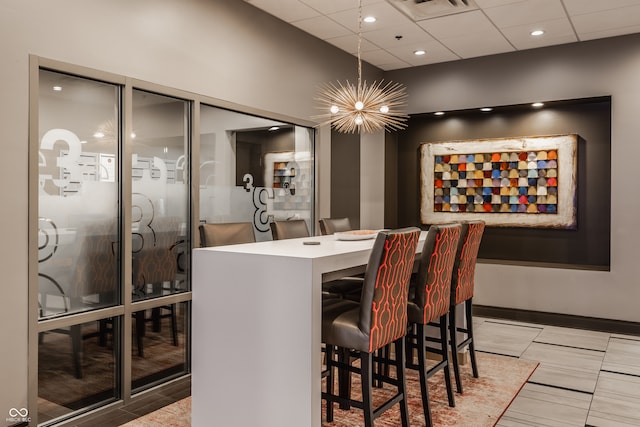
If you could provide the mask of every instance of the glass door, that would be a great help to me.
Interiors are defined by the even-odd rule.
[[[120,265],[119,207],[120,117],[119,111],[121,87],[115,85],[41,69],[39,99],[39,129],[38,260],[38,410],[40,423],[62,416],[82,408],[89,408],[119,398],[119,334],[121,318],[106,308],[120,306],[122,287],[119,279]]]

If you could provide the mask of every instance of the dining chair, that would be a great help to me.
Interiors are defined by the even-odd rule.
[[[474,293],[474,281],[476,262],[478,253],[485,227],[484,221],[477,220],[466,222],[462,224],[461,236],[456,255],[452,277],[450,301],[450,341],[457,393],[462,393],[463,389],[460,376],[459,359],[459,352],[468,346],[472,369],[473,377],[478,378],[478,370],[475,353],[472,312],[472,300]],[[464,304],[465,317],[463,325],[457,325],[456,310],[460,304]],[[457,343],[457,332],[466,334],[466,338]]]
[[[178,238],[179,226],[179,219],[175,217],[160,217],[154,219],[149,228],[142,233],[144,243],[140,251],[134,254],[133,261],[133,278],[134,296],[138,299],[143,299],[162,296],[167,290],[164,285],[169,284],[168,292],[171,292],[171,287],[177,279],[177,258],[174,252]],[[154,331],[159,331],[161,318],[170,318],[173,345],[178,347],[178,337],[176,313],[176,303],[152,309],[152,318],[146,318],[146,309],[134,313],[136,328],[136,338],[139,356],[144,357],[143,341],[146,331],[146,323],[152,321]],[[161,314],[160,310],[167,310],[169,314]]]
[[[454,407],[455,403],[450,372],[448,332],[452,273],[461,231],[461,224],[450,224],[446,225],[433,225],[429,228],[420,257],[417,275],[411,283],[408,310],[409,331],[406,338],[407,350],[407,358],[406,367],[419,372],[423,411],[427,427],[432,427],[428,388],[428,379],[441,370],[443,370],[449,406]],[[426,357],[427,351],[441,356],[441,360],[433,366],[427,368]],[[437,337],[427,336],[428,325],[433,325],[437,320],[439,333]],[[417,363],[415,363],[414,353],[417,353]],[[428,345],[435,342],[436,346]]]
[[[98,308],[113,303],[117,300],[118,279],[117,272],[117,230],[116,221],[112,219],[88,220],[78,226],[73,243],[63,245],[53,252],[51,256],[40,261],[38,278],[41,316],[46,316],[48,312],[47,296],[62,299],[64,313],[93,307]],[[98,336],[102,346],[107,330],[107,319],[100,319],[98,333],[82,334],[82,324],[73,325],[68,328],[56,328],[49,332],[69,335],[71,339],[73,365],[75,377],[79,379],[83,377],[82,366],[82,339]],[[40,343],[45,339],[42,333],[39,337]]]
[[[329,282],[323,284],[323,292],[332,296],[336,296],[342,298],[350,298],[358,301],[362,287],[362,276],[349,276]],[[320,231],[322,235],[330,235],[338,232],[349,231],[353,229],[350,221],[348,217],[342,218],[324,218],[319,220]]]
[[[201,247],[208,247],[247,243],[251,243],[256,241],[252,222],[236,222],[234,223],[212,223],[202,224],[199,226],[200,238],[200,243]]]
[[[343,218],[323,218],[319,220],[319,224],[320,230],[322,235],[330,235],[336,233],[336,232],[349,231],[353,229],[349,218],[345,217]]]
[[[272,233],[273,240],[280,240],[296,238],[310,237],[309,229],[307,227],[305,220],[299,219],[295,220],[274,221],[270,223],[270,226]]]
[[[345,299],[335,302],[323,303],[322,340],[326,347],[326,363],[327,367],[326,392],[322,392],[322,398],[327,401],[326,417],[328,422],[333,421],[333,402],[358,407],[364,411],[364,425],[368,427],[373,426],[374,420],[395,404],[399,404],[402,426],[409,426],[405,374],[405,338],[407,323],[407,309],[409,282],[414,262],[416,248],[420,233],[419,228],[411,227],[402,229],[382,231],[376,237],[366,268],[361,301],[357,302]],[[394,395],[382,405],[375,408],[372,400],[373,374],[372,365],[374,352],[392,342],[395,348],[395,360],[387,362],[395,364],[396,378],[386,377],[378,379],[395,387]],[[338,368],[338,373],[341,380],[345,372],[349,377],[352,372],[361,375],[362,401],[355,400],[347,393],[334,394],[334,368]],[[351,366],[351,358],[360,358],[360,367]],[[339,356],[347,349],[349,358],[335,357],[336,348]]]

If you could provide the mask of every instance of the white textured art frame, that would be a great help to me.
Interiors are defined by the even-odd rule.
[[[573,229],[577,228],[576,215],[577,157],[578,135],[574,134],[561,135],[505,138],[442,142],[424,143],[419,147],[420,163],[420,193],[421,197],[420,218],[422,224],[442,224],[452,222],[481,219],[489,226],[508,227],[528,227]],[[557,150],[558,176],[557,213],[551,214],[492,212],[434,212],[434,168],[435,156],[462,154],[479,154],[501,152],[544,151]]]

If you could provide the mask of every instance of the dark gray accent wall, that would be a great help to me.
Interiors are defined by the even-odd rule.
[[[569,267],[608,269],[610,264],[611,184],[611,106],[609,98],[598,98],[548,104],[542,109],[533,109],[528,105],[497,108],[492,113],[482,113],[477,110],[453,112],[441,117],[432,114],[412,115],[407,130],[398,133],[398,184],[397,188],[398,226],[419,225],[420,192],[418,148],[422,143],[431,142],[576,133],[580,136],[578,149],[577,210],[577,230],[564,230],[541,228],[487,227],[479,253],[479,258],[531,263],[556,264]],[[497,213],[485,215],[502,215]]]
[[[346,134],[332,131],[331,140],[331,217],[336,218],[347,217],[351,220],[352,227],[356,229],[360,227],[360,139],[358,134]]]

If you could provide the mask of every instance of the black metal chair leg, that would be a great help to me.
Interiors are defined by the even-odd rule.
[[[422,400],[423,412],[425,419],[426,427],[432,427],[432,422],[428,394],[428,384],[426,360],[426,352],[424,351],[426,344],[425,333],[426,335],[425,325],[419,324],[416,332],[418,335],[418,350],[417,354],[418,360],[418,367]]]
[[[351,372],[346,369],[338,369],[338,380],[339,394],[342,398],[346,399],[350,399],[351,393]],[[351,357],[349,349],[340,347],[338,347],[338,358],[339,362],[347,365],[351,365]],[[339,408],[345,410],[350,410],[351,405],[345,402],[341,402],[339,405]]]
[[[442,356],[445,363],[443,370],[444,370],[445,382],[447,393],[448,399],[448,403],[450,407],[455,407],[455,402],[451,378],[450,371],[450,363],[448,347],[447,342],[448,336],[449,324],[448,313],[440,317],[440,336],[441,340],[440,342],[442,350]]]
[[[450,336],[451,350],[453,362],[454,373],[456,384],[456,388],[458,393],[462,394],[463,392],[462,384],[460,374],[458,355],[457,339],[456,314],[456,307],[452,306],[450,309],[450,326],[449,324]]]
[[[328,395],[333,395],[334,385],[334,378],[333,373],[334,369],[333,365],[334,349],[334,345],[326,345],[326,364],[328,372],[327,377],[326,389]],[[333,401],[327,399],[326,406],[326,416],[327,422],[333,422]]]
[[[372,361],[373,355],[370,353],[362,352],[361,357],[361,372],[362,376],[361,381],[362,388],[363,406],[365,427],[373,427],[374,411],[371,393],[373,384],[372,377]]]
[[[468,299],[470,300],[465,301],[465,313],[466,317],[467,333],[470,340],[469,343],[469,350],[472,368],[473,377],[478,379],[479,375],[475,354],[475,348],[473,331],[472,308],[472,299]]]
[[[402,393],[402,400],[399,402],[400,406],[401,420],[403,427],[409,427],[409,416],[408,403],[406,389],[405,364],[406,357],[405,352],[405,347],[404,336],[395,341],[395,353],[396,368],[398,387],[398,393]]]
[[[145,334],[146,321],[145,318],[145,311],[139,311],[135,313],[136,329],[136,336],[138,351],[138,357],[144,357],[143,342],[143,338]]]
[[[173,304],[169,306],[171,319],[172,337],[174,346],[178,346],[178,335],[177,324],[176,313],[177,305]]]
[[[70,327],[70,332],[72,343],[72,347],[74,367],[75,374],[76,378],[81,379],[83,376],[82,371],[81,360],[82,346],[81,325],[74,325]]]

